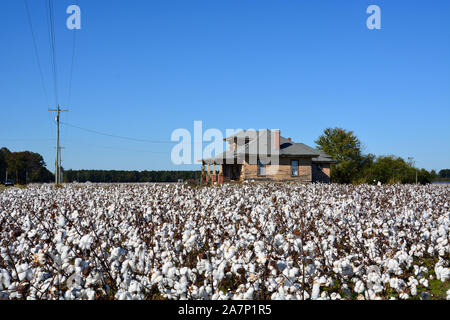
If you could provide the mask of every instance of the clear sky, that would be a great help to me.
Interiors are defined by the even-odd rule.
[[[441,1],[273,0],[79,0],[82,16],[81,30],[73,31],[66,28],[66,8],[76,0],[57,0],[54,9],[59,104],[71,110],[60,118],[66,123],[100,132],[139,139],[168,141],[174,129],[185,128],[193,132],[193,120],[203,120],[203,129],[252,128],[280,128],[282,135],[314,147],[314,140],[328,127],[340,127],[354,131],[364,144],[364,152],[379,155],[394,154],[405,158],[413,156],[417,166],[437,170],[450,167],[450,0]],[[54,169],[56,131],[53,113],[47,111],[55,102],[45,6],[45,0],[28,0],[48,97],[44,95],[23,0],[2,0],[0,14],[0,145],[15,151],[31,150],[42,154],[50,170]],[[192,169],[199,166],[174,166],[170,159],[171,144],[127,140],[99,135],[62,124],[63,167],[67,169],[123,169],[127,170]],[[370,30],[366,27],[367,7],[376,3],[381,9],[381,30]],[[69,100],[69,85],[74,31],[76,36],[71,98]]]

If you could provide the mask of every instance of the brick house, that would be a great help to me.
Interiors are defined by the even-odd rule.
[[[293,142],[290,138],[281,137],[280,130],[262,130],[258,131],[250,130],[244,130],[224,139],[228,144],[228,150],[212,158],[202,159],[202,181],[218,182],[233,180],[243,181],[248,180],[296,181],[301,182],[330,182],[330,164],[335,162],[331,157],[322,151],[312,148],[302,143]],[[216,165],[219,165],[219,174],[216,178]],[[208,168],[205,173],[205,164]]]

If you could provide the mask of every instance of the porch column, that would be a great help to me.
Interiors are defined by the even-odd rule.
[[[210,163],[208,163],[207,171],[206,182],[207,183],[209,183],[210,179],[210,174],[211,176],[210,169]]]
[[[201,172],[201,179],[200,184],[202,185],[204,181],[205,169],[204,163],[202,161]]]
[[[223,165],[225,164],[221,163],[223,164],[220,164],[219,170],[218,183],[221,185],[223,185]]]
[[[216,181],[216,164],[214,161],[213,166],[213,170],[212,183],[213,185]]]

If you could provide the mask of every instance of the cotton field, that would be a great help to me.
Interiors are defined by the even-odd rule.
[[[450,299],[449,238],[449,187],[434,185],[357,186],[312,184],[249,184],[200,187],[177,184],[113,184],[65,185],[59,188],[49,185],[33,185],[25,189],[11,188],[0,193],[0,299],[333,299]]]

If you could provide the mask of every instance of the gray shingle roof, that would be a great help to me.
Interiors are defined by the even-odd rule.
[[[206,163],[213,163],[211,162],[221,163],[221,159],[231,160],[237,158],[243,160],[245,155],[259,155],[264,154],[271,155],[272,140],[271,133],[269,129],[257,131],[253,130],[244,130],[239,132],[224,139],[226,142],[235,137],[238,139],[238,145],[236,151],[226,151],[212,158],[202,160]],[[311,157],[314,162],[325,162],[329,163],[334,162],[331,157],[322,151],[310,147],[302,143],[296,143],[284,137],[280,136],[280,145],[279,156],[294,156]],[[250,137],[254,137],[257,136],[257,139],[253,139],[249,142],[244,144],[245,138]]]
[[[315,163],[335,163],[336,161],[332,159],[333,158],[324,152],[325,151],[320,150],[316,150],[319,152],[319,156],[311,159]]]

